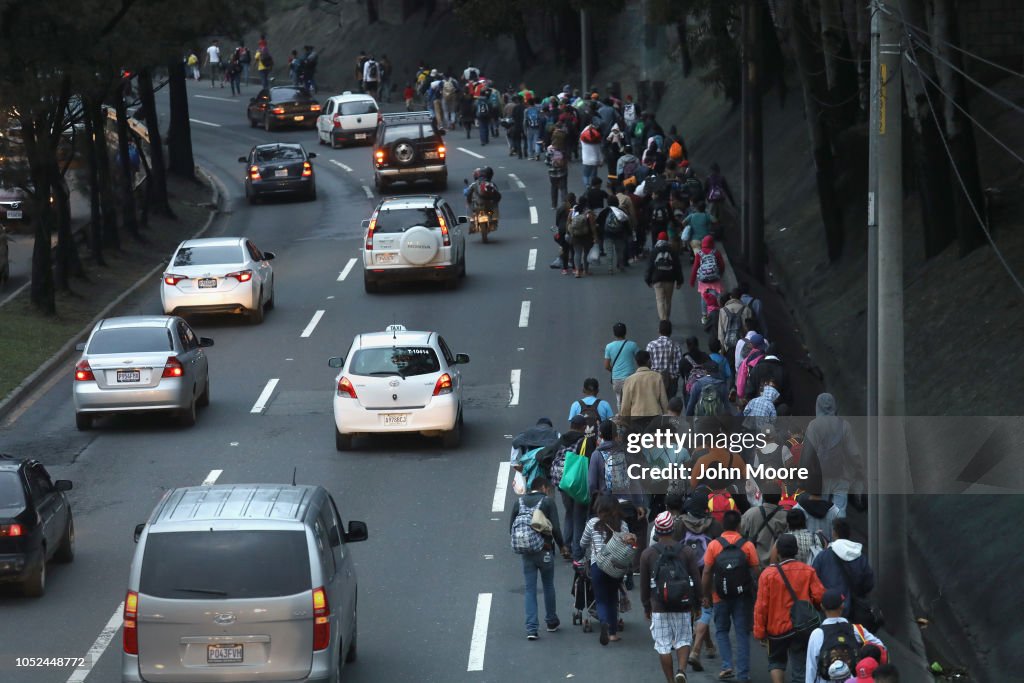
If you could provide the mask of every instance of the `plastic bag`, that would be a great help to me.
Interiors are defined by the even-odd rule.
[[[589,504],[590,500],[588,482],[589,458],[570,451],[565,454],[564,468],[558,485],[559,489],[565,492],[578,503]]]
[[[524,495],[526,492],[526,481],[525,477],[521,472],[517,470],[514,475],[512,487],[515,494],[518,495]]]
[[[596,243],[591,248],[588,254],[588,261],[590,265],[596,265],[600,264],[601,257],[600,254],[600,246]]]

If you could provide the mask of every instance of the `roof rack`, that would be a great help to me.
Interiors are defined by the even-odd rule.
[[[418,112],[383,113],[382,119],[388,122],[401,123],[406,122],[410,123],[429,122],[434,122],[434,114],[429,111],[422,111]]]

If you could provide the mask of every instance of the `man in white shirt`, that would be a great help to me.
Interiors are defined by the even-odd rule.
[[[207,55],[206,60],[210,70],[211,87],[215,87],[218,80],[220,80],[220,85],[222,89],[224,86],[223,78],[217,78],[222,75],[222,67],[219,40],[214,40],[210,46],[206,50]]]
[[[842,616],[844,597],[838,589],[830,589],[825,592],[821,602],[827,618],[822,621],[821,626],[811,633],[807,646],[805,677],[806,683],[828,683],[829,679],[820,675],[820,655],[824,647],[829,647],[832,655],[826,659],[834,659],[840,656],[848,658],[847,664],[850,671],[854,671],[861,647],[866,644],[876,645],[884,654],[885,648],[881,640],[861,626],[851,624]],[[829,661],[824,664],[826,668],[833,663]],[[852,633],[853,643],[849,642]]]
[[[363,83],[364,91],[372,96],[376,97],[380,80],[380,65],[372,55],[366,60],[363,66]]]

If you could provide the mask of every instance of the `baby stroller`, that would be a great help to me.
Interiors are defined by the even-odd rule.
[[[573,625],[582,625],[584,633],[592,632],[591,619],[597,620],[597,610],[591,581],[585,566],[577,565],[575,569],[571,592],[573,596]]]

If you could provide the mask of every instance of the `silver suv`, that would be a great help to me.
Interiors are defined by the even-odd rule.
[[[467,216],[457,216],[449,204],[439,195],[410,195],[384,198],[363,225],[365,231],[363,257],[365,292],[377,292],[380,283],[415,280],[442,280],[453,290],[466,272],[466,242],[463,227],[468,221]]]
[[[137,547],[132,564],[124,609],[122,683],[174,681],[234,682],[256,680],[268,683],[287,681],[338,683],[342,666],[356,659],[357,621],[357,586],[353,562],[347,544],[367,539],[366,524],[352,520],[345,531],[332,496],[321,486],[249,484],[178,488],[165,494],[146,523],[135,527]]]

